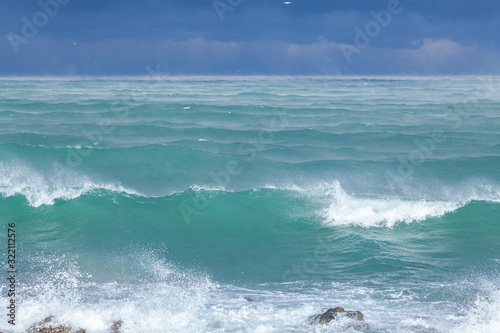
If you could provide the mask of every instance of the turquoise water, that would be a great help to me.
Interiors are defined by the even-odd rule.
[[[15,328],[2,319],[0,329],[23,333],[34,323],[52,314],[63,324],[86,328],[88,332],[106,332],[115,320],[123,320],[123,332],[338,332],[346,328],[343,322],[317,327],[308,324],[308,317],[335,305],[362,311],[371,332],[499,332],[500,322],[500,78],[180,78],[161,79],[1,79],[0,89],[0,239],[7,240],[7,223],[16,221],[18,281],[18,314]],[[2,304],[8,306],[7,288],[2,283]],[[2,253],[5,276],[7,270],[5,249]]]

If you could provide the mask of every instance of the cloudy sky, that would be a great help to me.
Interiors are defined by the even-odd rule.
[[[421,75],[500,74],[500,0],[291,0],[292,4],[284,4],[282,0],[13,0],[0,0],[0,75],[147,75],[147,66],[165,74],[215,75]]]

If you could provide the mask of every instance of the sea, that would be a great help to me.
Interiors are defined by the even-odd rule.
[[[85,329],[87,333],[110,331],[114,322],[122,321],[119,332],[357,332],[350,318],[336,320],[324,325],[310,323],[310,317],[336,307],[363,312],[366,332],[413,332],[500,333],[500,77],[169,77],[152,75],[140,77],[0,77],[0,245],[1,251],[0,330],[4,332],[27,332],[33,324],[53,315],[52,324]],[[15,303],[15,325],[9,323],[12,299]]]

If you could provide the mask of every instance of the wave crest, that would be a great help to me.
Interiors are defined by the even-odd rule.
[[[125,187],[118,183],[101,182],[93,180],[86,176],[79,173],[75,170],[56,164],[52,165],[51,169],[44,172],[41,170],[37,170],[25,163],[19,162],[12,162],[8,163],[0,162],[0,194],[5,197],[9,197],[17,195],[21,195],[26,198],[30,206],[37,207],[44,205],[53,205],[56,199],[69,200],[77,198],[94,190],[101,189],[130,194],[139,195],[138,193]]]
[[[422,221],[428,218],[440,217],[447,213],[452,212],[465,205],[467,202],[429,201],[413,201],[396,198],[381,198],[359,197],[352,196],[346,193],[342,188],[340,183],[336,182],[332,188],[326,192],[331,201],[330,205],[323,211],[323,215],[327,224],[336,226],[343,225],[357,225],[363,227],[379,227],[384,226],[393,228],[397,223],[403,222],[408,223]]]

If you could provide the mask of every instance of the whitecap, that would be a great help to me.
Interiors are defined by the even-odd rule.
[[[399,198],[381,197],[353,196],[346,193],[342,188],[339,182],[336,182],[331,189],[326,192],[330,200],[330,204],[326,207],[322,213],[326,224],[335,226],[344,225],[355,225],[363,227],[379,227],[384,226],[393,228],[397,223],[403,222],[408,223],[422,221],[426,219],[440,217],[447,213],[452,212],[465,205],[467,202],[412,200],[407,200]]]
[[[30,206],[37,207],[44,205],[53,205],[56,200],[71,200],[79,197],[94,190],[102,189],[132,195],[140,195],[139,193],[131,189],[125,187],[117,182],[96,181],[87,176],[80,173],[75,169],[55,164],[48,170],[38,170],[26,163],[18,161],[13,161],[9,162],[0,162],[0,194],[5,197],[9,197],[17,195],[21,195],[25,197]]]

